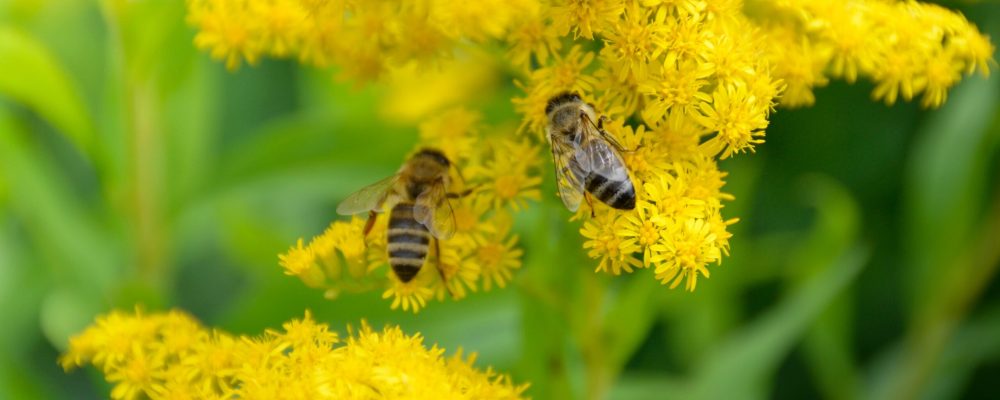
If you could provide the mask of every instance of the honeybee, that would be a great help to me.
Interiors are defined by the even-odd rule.
[[[439,239],[446,239],[454,233],[455,225],[454,214],[449,199],[461,197],[469,193],[448,193],[450,162],[441,151],[425,148],[417,152],[406,161],[396,174],[361,189],[349,196],[338,205],[337,212],[342,215],[350,215],[368,211],[369,216],[363,232],[366,237],[374,225],[378,213],[389,210],[389,219],[387,233],[387,249],[390,266],[399,280],[405,283],[411,281],[422,267],[427,256],[430,242],[434,242],[436,253],[440,255],[440,249]],[[440,256],[437,267],[443,282],[445,277],[440,265]]]
[[[575,212],[579,207],[582,197],[586,197],[593,216],[593,205],[587,193],[591,194],[604,203],[616,209],[631,210],[635,208],[636,200],[635,190],[620,152],[626,151],[622,145],[602,127],[606,117],[597,118],[594,108],[583,101],[577,93],[564,92],[553,97],[548,102],[545,109],[548,120],[546,136],[551,146],[560,198],[568,209]]]

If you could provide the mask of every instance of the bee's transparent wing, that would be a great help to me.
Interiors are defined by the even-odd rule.
[[[438,182],[422,193],[417,197],[413,211],[415,219],[430,230],[430,231],[436,238],[445,239],[449,238],[454,234],[455,228],[455,220],[453,208],[448,198],[445,186],[442,182]]]
[[[611,181],[622,181],[628,179],[628,173],[625,162],[614,145],[608,142],[595,128],[591,127],[593,129],[586,129],[587,133],[584,135],[582,149],[586,156],[588,171],[591,173],[597,174]]]
[[[578,209],[584,193],[584,181],[589,172],[589,161],[586,152],[582,151],[577,144],[560,139],[552,136],[551,145],[556,179],[560,197],[564,204],[569,210],[574,212]]]
[[[338,205],[336,210],[339,215],[350,215],[374,210],[381,213],[381,208],[397,180],[398,176],[393,175],[361,189],[350,195]]]

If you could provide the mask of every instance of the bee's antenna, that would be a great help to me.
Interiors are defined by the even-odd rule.
[[[457,175],[460,179],[463,184],[463,186],[466,182],[466,181],[460,170],[456,164],[452,163],[451,162],[451,166],[454,168]]]

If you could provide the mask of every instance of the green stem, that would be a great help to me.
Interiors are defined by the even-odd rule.
[[[580,339],[587,378],[586,383],[586,395],[588,399],[594,400],[606,398],[611,386],[611,373],[609,369],[608,350],[605,335],[606,312],[602,307],[607,290],[607,280],[588,269],[582,272],[582,297],[580,301],[583,312],[578,314],[582,319],[574,331],[581,335]]]
[[[980,241],[971,243],[957,260],[943,269],[959,272],[955,279],[945,282],[940,301],[927,311],[924,318],[914,323],[906,343],[908,361],[901,364],[905,369],[895,383],[890,398],[897,399],[913,399],[918,397],[925,385],[937,361],[956,328],[970,311],[976,300],[981,296],[1000,266],[1000,246],[996,246],[996,238],[1000,237],[1000,193],[993,200],[981,231],[976,236]]]
[[[156,289],[161,294],[168,284],[166,270],[169,254],[163,216],[163,143],[159,111],[161,107],[154,74],[150,71],[141,71],[135,56],[142,50],[137,47],[140,42],[126,37],[131,30],[127,29],[131,4],[114,0],[102,1],[102,8],[109,31],[113,60],[121,74],[124,83],[121,87],[122,109],[126,142],[126,188],[129,220],[127,228],[134,246],[133,264],[139,283]]]

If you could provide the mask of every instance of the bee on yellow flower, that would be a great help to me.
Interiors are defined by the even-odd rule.
[[[539,150],[545,145],[549,100],[560,93],[575,92],[594,111],[592,123],[603,123],[607,141],[625,144],[617,149],[636,191],[634,207],[616,211],[600,206],[571,218],[586,218],[581,229],[587,251],[599,268],[616,274],[640,265],[655,267],[658,280],[693,291],[699,276],[708,277],[708,268],[730,253],[728,227],[738,219],[723,217],[724,204],[733,199],[723,189],[725,175],[717,161],[750,152],[763,143],[774,106],[799,107],[815,103],[814,90],[834,79],[873,81],[873,98],[890,104],[919,97],[923,107],[938,107],[947,100],[947,92],[969,74],[989,75],[996,46],[962,15],[936,5],[914,1],[696,0],[527,0],[470,2],[458,5],[445,1],[328,2],[312,0],[272,0],[251,6],[246,0],[188,0],[189,20],[198,30],[194,44],[232,68],[263,56],[292,57],[312,66],[336,66],[344,77],[378,81],[388,71],[406,71],[417,82],[422,71],[434,71],[440,61],[475,48],[477,54],[497,57],[496,67],[508,66],[521,93],[510,100],[521,117],[518,139],[502,137],[485,140],[478,113],[456,108],[420,125],[421,145],[436,147],[461,167],[465,179],[454,179],[459,191],[477,187],[476,193],[458,201],[464,227],[441,245],[457,247],[427,254],[428,260],[439,263],[444,274],[427,276],[423,291],[379,271],[387,262],[385,240],[370,239],[364,248],[335,222],[329,231],[281,256],[281,265],[308,285],[336,292],[350,281],[388,285],[387,297],[412,310],[445,293],[510,277],[474,259],[498,259],[490,254],[519,254],[509,236],[497,238],[473,225],[494,226],[491,219],[523,209],[529,200],[542,199]],[[411,97],[394,96],[392,104],[412,103]],[[454,104],[445,96],[427,104]],[[407,114],[411,117],[429,112],[425,107]],[[499,264],[514,270],[520,261]],[[377,223],[375,232],[384,235],[386,227]],[[465,72],[469,82],[484,81]]]
[[[482,287],[488,291],[493,285],[503,287],[521,265],[522,250],[516,248],[518,237],[511,232],[510,213],[522,210],[539,197],[538,146],[524,139],[486,136],[478,114],[464,109],[452,109],[420,125],[420,135],[425,145],[441,145],[442,151],[426,147],[416,152],[397,174],[359,191],[344,201],[338,211],[345,213],[386,211],[386,217],[333,222],[329,228],[304,246],[301,241],[278,259],[286,274],[299,277],[307,286],[324,289],[331,298],[344,291],[365,291],[384,288],[383,298],[391,300],[391,307],[416,312],[425,307],[431,299],[460,299]]]

